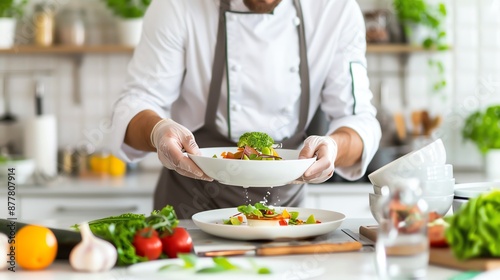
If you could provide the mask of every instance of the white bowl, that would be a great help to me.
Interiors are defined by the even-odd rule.
[[[483,193],[489,192],[495,189],[500,189],[500,182],[479,182],[477,183],[464,183],[455,185],[453,207],[453,212],[457,211],[466,203],[467,203],[470,198],[474,198],[478,196]]]
[[[422,194],[424,196],[440,196],[453,195],[454,193],[455,181],[454,177],[449,179],[439,180],[433,181],[421,182]],[[375,194],[382,194],[380,186],[373,185],[373,189]],[[388,185],[388,188],[391,189],[391,185]]]
[[[188,156],[209,176],[223,184],[246,187],[269,187],[285,185],[301,177],[306,170],[315,162],[316,158],[304,159],[298,159],[300,150],[279,149],[277,152],[283,160],[238,160],[221,158],[222,152],[236,152],[237,147],[220,147],[218,148],[204,148],[200,149],[203,155],[199,156],[189,154]],[[213,158],[214,154],[218,158]]]
[[[29,159],[17,157],[8,160],[4,162],[0,162],[0,176],[1,180],[5,182],[8,179],[9,169],[14,169],[14,175],[11,177],[14,178],[13,184],[20,185],[24,184],[31,178],[35,171],[36,164],[34,159]]]
[[[417,150],[411,152],[381,167],[368,175],[370,182],[375,185],[382,186],[388,184],[396,177],[401,177],[401,174],[405,174],[424,167],[445,165],[446,161],[446,150],[441,139],[437,139],[437,140]]]
[[[446,196],[423,196],[422,199],[427,203],[428,207],[428,212],[436,212],[443,217],[450,209],[452,205],[453,201],[453,195],[448,195]],[[381,213],[377,210],[377,206],[381,199],[382,199],[382,195],[371,193],[369,193],[369,204],[372,215],[379,224],[382,218]]]

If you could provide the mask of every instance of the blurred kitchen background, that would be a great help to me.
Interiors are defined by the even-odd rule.
[[[133,46],[126,46],[120,34],[119,21],[102,0],[54,0],[48,1],[32,0],[23,8],[24,14],[17,24],[14,46],[0,49],[0,146],[11,154],[22,153],[28,142],[40,139],[26,139],[25,130],[28,121],[37,115],[53,115],[55,119],[59,174],[72,174],[77,176],[94,172],[119,176],[126,172],[119,160],[110,158],[105,146],[109,135],[108,128],[112,105],[125,81],[127,64],[133,52]],[[445,142],[449,163],[454,165],[455,170],[483,170],[482,156],[473,144],[462,139],[461,130],[467,116],[476,110],[500,101],[500,0],[461,0],[427,1],[437,8],[437,19],[446,35],[441,37],[439,46],[447,45],[448,49],[440,50],[433,44],[430,51],[422,47],[425,36],[415,40],[405,36],[394,13],[393,0],[357,0],[365,16],[369,43],[367,53],[369,77],[384,135],[377,161],[377,166],[439,136]],[[144,170],[159,170],[155,155],[136,166],[128,166],[128,172]],[[441,18],[438,3],[443,3],[446,8],[446,16]],[[83,164],[93,156],[93,166]],[[414,36],[426,31],[415,28]],[[114,165],[115,169],[110,172],[108,165]],[[133,38],[128,38],[129,45],[133,45]],[[52,24],[54,32],[47,33]],[[315,126],[321,128],[321,119]],[[6,37],[7,32],[0,35]]]

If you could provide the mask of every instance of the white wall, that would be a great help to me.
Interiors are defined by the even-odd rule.
[[[432,76],[427,65],[428,58],[436,54],[417,53],[410,55],[407,67],[406,87],[404,91],[407,100],[406,104],[402,104],[400,85],[402,81],[398,74],[401,69],[398,56],[387,54],[367,54],[369,71],[376,104],[378,102],[381,81],[389,87],[392,102],[388,106],[391,111],[402,110],[408,116],[411,109],[430,108],[432,114],[441,114],[445,119],[443,128],[439,131],[446,144],[450,163],[458,167],[481,167],[481,158],[475,148],[470,144],[464,144],[460,136],[461,124],[466,115],[475,109],[500,100],[500,16],[500,0],[447,0],[449,12],[449,36],[452,51],[442,54],[437,54],[446,63],[448,86],[444,93],[438,96],[432,94],[430,89]],[[54,72],[50,77],[44,78],[46,86],[46,111],[57,115],[59,123],[59,144],[61,148],[90,142],[102,148],[105,135],[99,127],[109,119],[112,105],[118,95],[125,78],[126,66],[131,54],[114,54],[106,55],[92,54],[83,56],[83,62],[81,70],[81,88],[82,100],[81,104],[76,104],[73,99],[73,60],[71,56],[57,55],[27,55],[5,54],[0,56],[0,72],[7,70],[50,69]],[[10,95],[13,112],[22,120],[34,115],[34,90],[31,78],[25,77],[15,77],[10,81],[7,89]],[[90,5],[89,10],[94,23],[103,20],[103,16],[108,15],[98,0],[86,0]],[[357,0],[363,10],[390,7],[388,0]],[[115,40],[112,30],[94,30],[94,43],[98,41],[109,43]],[[4,113],[3,98],[0,102],[0,113]]]

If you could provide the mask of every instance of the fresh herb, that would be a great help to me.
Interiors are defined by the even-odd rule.
[[[28,1],[26,0],[1,0],[0,3],[0,18],[18,18],[22,17],[24,13],[24,9]]]
[[[481,153],[485,154],[492,149],[500,149],[500,105],[489,106],[485,111],[477,111],[469,115],[465,121],[465,124],[462,130],[462,135],[465,140],[469,140],[475,143]]]
[[[198,259],[195,255],[191,254],[178,254],[178,257],[183,260],[184,265],[172,264],[165,265],[159,268],[159,271],[167,271],[185,269],[195,269],[195,273],[204,274],[218,273],[222,272],[233,271],[244,271],[244,268],[236,265],[229,260],[225,257],[212,257],[213,266],[203,267],[205,268],[196,269],[196,266]],[[252,267],[252,271],[258,274],[270,274],[272,273],[270,269],[266,267],[259,267],[253,259],[248,259]]]
[[[146,227],[150,227],[161,232],[167,231],[172,233],[173,229],[177,226],[179,222],[172,206],[168,205],[161,210],[156,210],[152,211],[150,216],[146,217],[145,215],[141,214],[126,213],[118,216],[112,216],[91,221],[88,223],[92,232],[97,236],[113,243],[117,249],[118,255],[118,265],[128,265],[148,260],[146,258],[138,256],[132,243],[134,236],[137,231]],[[78,225],[73,225],[73,228],[78,229]]]
[[[274,209],[272,209],[265,205],[261,203],[256,203],[253,205],[250,204],[246,205],[241,205],[237,207],[237,210],[241,213],[242,213],[246,216],[250,216],[263,217],[263,215],[269,211],[273,211],[271,212],[274,213]]]
[[[497,239],[500,235],[500,217],[498,214],[500,211],[500,190],[495,190],[488,193],[484,193],[476,197],[471,199],[453,215],[445,218],[449,225],[445,232],[446,240],[449,243],[454,254],[460,260],[478,257],[500,257],[500,244]]]
[[[143,17],[152,0],[102,0],[106,4],[108,8],[112,10],[115,15],[121,18],[139,18]]]

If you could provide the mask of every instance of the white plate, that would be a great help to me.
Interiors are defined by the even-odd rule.
[[[276,149],[282,160],[267,161],[269,160],[237,160],[220,158],[223,152],[237,152],[237,147],[222,147],[218,148],[201,148],[202,156],[188,154],[189,157],[209,176],[223,184],[247,187],[262,187],[281,186],[289,183],[302,176],[305,171],[315,162],[315,158],[305,159],[298,159],[300,150]],[[215,154],[218,158],[212,158]]]
[[[237,225],[227,225],[223,224],[223,219],[227,219],[238,212],[236,208],[229,208],[206,211],[195,214],[192,218],[193,222],[204,232],[217,236],[230,239],[245,240],[265,240],[288,239],[302,239],[326,234],[332,232],[337,229],[345,218],[344,214],[328,210],[288,207],[275,207],[279,211],[283,208],[285,208],[289,211],[299,211],[299,219],[306,220],[309,215],[313,214],[317,220],[322,222],[318,224],[308,224],[292,226],[259,226]]]
[[[269,257],[253,259],[259,267],[266,267],[271,270],[271,274],[258,274],[253,270],[251,270],[251,264],[249,258],[228,258],[229,261],[245,270],[242,271],[228,271],[210,274],[196,273],[194,272],[199,269],[213,266],[213,262],[211,258],[198,258],[196,265],[196,269],[192,270],[188,269],[159,271],[160,267],[169,264],[184,265],[183,261],[179,259],[169,259],[152,261],[135,264],[131,266],[127,269],[128,274],[134,277],[132,279],[187,279],[191,280],[202,279],[232,279],[244,280],[263,279],[307,279],[317,277],[324,273],[324,268],[319,267],[313,268],[308,267],[307,264],[302,261]]]
[[[473,198],[483,193],[489,192],[495,189],[499,189],[500,187],[500,182],[481,182],[479,183],[467,183],[457,184],[456,183],[454,192],[455,196],[465,198]]]

